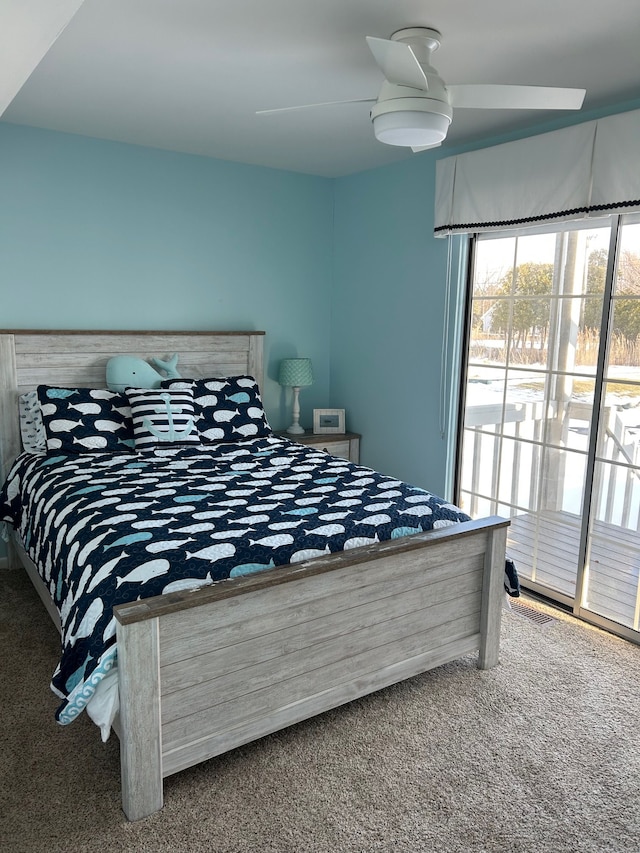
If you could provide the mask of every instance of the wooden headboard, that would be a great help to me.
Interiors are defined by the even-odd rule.
[[[126,354],[148,359],[153,356],[164,358],[174,353],[179,353],[178,371],[185,377],[227,376],[247,373],[253,375],[262,388],[264,331],[214,332],[129,331],[74,331],[0,330],[0,474],[4,477],[21,449],[17,400],[19,395],[42,384],[66,387],[106,388],[106,363],[112,356]]]

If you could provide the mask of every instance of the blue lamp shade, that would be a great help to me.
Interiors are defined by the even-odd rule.
[[[311,360],[308,358],[292,358],[290,359],[283,359],[280,363],[278,381],[280,385],[288,387],[304,387],[313,384],[313,374]]]

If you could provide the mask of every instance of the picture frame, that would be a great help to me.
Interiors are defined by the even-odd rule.
[[[313,409],[313,434],[340,434],[345,433],[345,409]]]

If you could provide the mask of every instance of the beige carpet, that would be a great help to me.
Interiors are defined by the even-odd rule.
[[[47,684],[56,662],[58,638],[23,572],[0,572],[0,674],[3,747],[0,756],[0,850],[6,853],[110,851],[178,851],[308,853],[379,851],[454,853],[581,853],[638,853],[640,849],[640,648],[537,604],[531,605],[557,618],[543,627],[515,613],[504,613],[501,663],[495,670],[479,672],[471,656],[269,737],[165,780],[165,809],[146,820],[130,825],[120,810],[118,743],[113,736],[105,747],[86,715],[63,729],[52,720],[56,701]]]

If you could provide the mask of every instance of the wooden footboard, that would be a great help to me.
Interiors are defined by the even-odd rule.
[[[480,668],[495,666],[498,658],[507,520],[489,518],[362,548],[213,585],[192,593],[177,593],[115,607],[117,623],[123,808],[130,821],[144,817],[163,807],[163,777],[238,746],[478,649]]]

